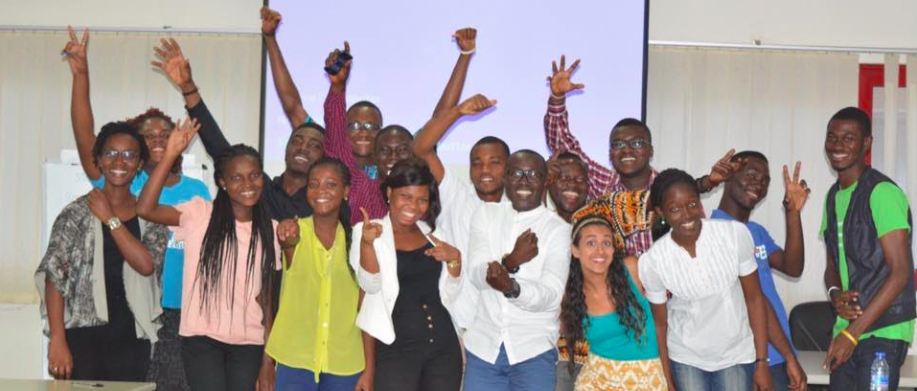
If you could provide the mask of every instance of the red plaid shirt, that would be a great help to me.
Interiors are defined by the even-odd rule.
[[[589,195],[593,200],[606,193],[615,192],[629,191],[621,181],[620,175],[615,171],[593,160],[583,152],[579,142],[569,129],[568,114],[565,104],[553,105],[549,103],[544,120],[545,135],[549,149],[555,154],[567,151],[580,157],[588,166]],[[628,255],[638,256],[647,251],[653,242],[650,230],[643,230],[625,238],[626,251]],[[653,168],[646,189],[648,190],[658,174]]]
[[[358,168],[350,144],[346,128],[346,99],[344,94],[336,93],[329,90],[324,106],[326,131],[325,140],[325,152],[327,156],[339,159],[350,169],[351,179],[351,189],[348,200],[351,212],[351,226],[363,220],[359,208],[362,207],[366,209],[371,219],[381,219],[388,213],[388,207],[382,195],[379,182],[370,178],[364,170]]]

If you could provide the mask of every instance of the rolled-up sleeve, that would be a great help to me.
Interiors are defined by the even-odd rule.
[[[667,300],[667,296],[666,289],[660,277],[654,267],[655,262],[652,257],[651,253],[645,253],[639,258],[638,265],[638,272],[639,278],[642,283],[645,290],[645,296],[650,303],[657,304],[664,304]]]

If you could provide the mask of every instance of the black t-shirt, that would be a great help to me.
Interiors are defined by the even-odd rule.
[[[108,316],[109,320],[108,327],[111,339],[137,339],[134,317],[127,303],[123,276],[123,272],[126,261],[112,236],[107,224],[103,224],[104,264],[105,285],[108,308]],[[141,238],[139,220],[135,217],[122,223],[121,229],[126,229],[136,238]]]

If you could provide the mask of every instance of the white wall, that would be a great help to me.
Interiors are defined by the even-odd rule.
[[[905,0],[766,0],[651,0],[650,5],[650,35],[650,40],[750,44],[754,40],[761,40],[763,44],[806,45],[917,48],[917,24],[912,20],[917,13],[917,2]]]

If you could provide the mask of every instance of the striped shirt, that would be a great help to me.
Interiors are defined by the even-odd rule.
[[[362,207],[366,209],[371,219],[380,219],[388,213],[388,207],[384,200],[380,188],[380,182],[370,178],[367,172],[358,167],[351,148],[346,128],[346,99],[344,94],[329,91],[324,105],[326,130],[325,151],[327,156],[339,159],[350,169],[351,179],[351,189],[348,200],[351,211],[351,226],[363,220],[359,208]]]
[[[545,135],[549,149],[555,154],[566,151],[574,154],[581,158],[589,168],[588,172],[589,194],[591,199],[597,199],[604,194],[614,192],[623,192],[640,189],[627,189],[621,181],[621,176],[615,171],[593,160],[583,151],[577,138],[569,131],[568,112],[564,103],[557,105],[549,104],[544,120]],[[627,255],[639,256],[648,250],[652,244],[652,232],[648,229],[636,233],[626,238],[625,242]],[[658,173],[653,169],[646,186],[645,191],[650,189]]]

